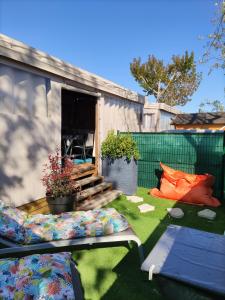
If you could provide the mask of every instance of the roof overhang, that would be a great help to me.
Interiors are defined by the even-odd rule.
[[[97,93],[102,91],[108,93],[136,102],[144,104],[145,100],[145,97],[135,92],[125,88],[113,82],[96,75],[89,72],[76,67],[71,64],[65,62],[27,45],[23,43],[4,35],[0,34],[0,57],[6,58],[32,67],[60,77],[64,79],[70,80],[93,88]]]
[[[211,113],[206,113],[180,114],[176,115],[176,117],[172,119],[172,125],[188,125],[190,124],[195,125],[214,124],[225,124],[225,112],[213,112]]]
[[[177,109],[164,103],[148,103],[146,102],[144,106],[145,111],[147,112],[149,110],[162,110],[169,113],[173,114],[177,115],[175,114],[179,114],[182,112]]]

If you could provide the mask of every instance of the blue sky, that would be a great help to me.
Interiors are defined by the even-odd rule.
[[[211,21],[215,9],[213,0],[0,0],[0,32],[46,52],[91,72],[104,77],[128,88],[143,94],[142,90],[130,74],[129,65],[134,57],[141,57],[144,62],[150,53],[168,63],[173,54],[183,54],[185,50],[194,51],[197,61],[204,52],[203,46],[205,42],[198,39],[199,35],[206,35],[214,30]],[[206,99],[217,99],[224,102],[224,77],[222,71],[215,71],[208,77],[209,65],[199,65],[197,69],[203,73],[203,79],[197,92],[192,96],[193,100],[181,108],[186,112],[194,112],[198,110],[199,103]]]

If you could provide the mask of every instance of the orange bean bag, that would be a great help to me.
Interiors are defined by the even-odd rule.
[[[215,207],[219,206],[221,204],[218,199],[212,196],[213,191],[212,188],[215,180],[214,176],[208,174],[200,175],[190,174],[177,170],[175,170],[161,163],[160,164],[161,168],[163,169],[163,173],[161,178],[161,182],[160,189],[154,188],[149,192],[152,196],[169,199],[176,200],[184,202],[191,204],[204,205]]]

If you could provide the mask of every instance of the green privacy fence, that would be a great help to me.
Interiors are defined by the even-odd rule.
[[[224,187],[225,189],[224,171],[225,167],[224,154],[225,145],[223,132],[198,133],[188,132],[177,133],[132,133],[133,136],[137,143],[140,153],[141,158],[138,162],[138,185],[149,188],[156,187],[159,183],[159,179],[162,173],[158,162],[162,162],[173,168],[181,170],[190,173],[198,173],[196,174],[210,173],[216,177],[216,181],[214,187],[214,195],[220,199],[224,198],[225,192]]]

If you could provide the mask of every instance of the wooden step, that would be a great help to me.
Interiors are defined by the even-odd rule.
[[[76,179],[90,175],[95,174],[96,172],[96,168],[94,164],[88,163],[82,163],[84,164],[74,165],[73,170],[71,175],[71,179]]]
[[[100,192],[102,192],[107,189],[111,189],[112,187],[112,183],[103,182],[93,187],[88,188],[80,192],[79,196],[77,197],[77,201],[79,201],[84,200],[84,199],[92,196]]]
[[[118,190],[109,190],[111,191],[106,191],[100,194],[98,194],[90,200],[85,200],[80,203],[77,203],[76,211],[77,210],[89,210],[93,209],[100,208],[111,202],[117,198],[122,194],[122,192]]]
[[[90,184],[95,183],[98,181],[101,181],[102,183],[103,177],[104,176],[89,176],[91,177],[87,177],[79,180],[76,180],[76,184],[82,188],[82,187]]]

